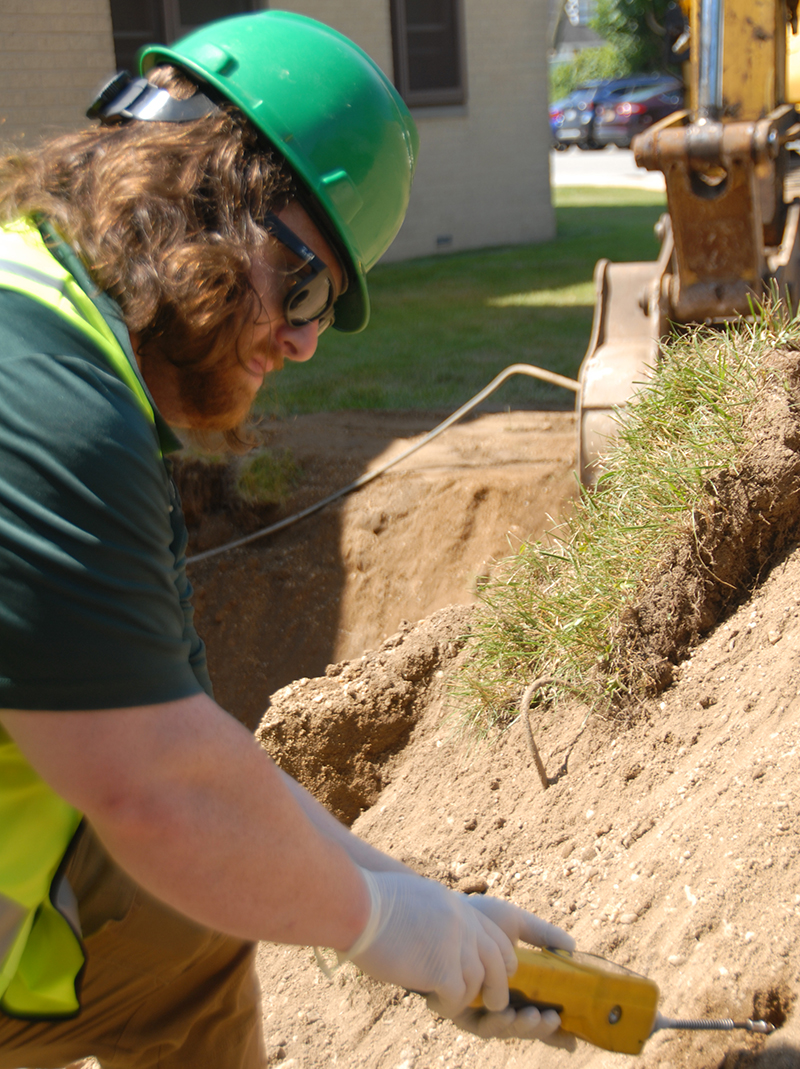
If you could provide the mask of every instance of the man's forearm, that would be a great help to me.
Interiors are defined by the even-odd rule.
[[[401,862],[377,849],[355,835],[316,800],[304,787],[282,770],[278,770],[287,786],[308,817],[321,833],[342,846],[357,865],[372,871],[394,871],[414,874],[412,870]]]
[[[357,866],[341,844],[315,826],[273,762],[245,729],[203,694],[183,701],[139,709],[59,713],[3,713],[1,720],[36,770],[59,794],[85,814],[112,855],[148,891],[202,924],[243,938],[350,948],[367,921],[370,900]]]

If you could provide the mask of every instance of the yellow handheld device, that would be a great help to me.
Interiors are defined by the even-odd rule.
[[[518,968],[509,981],[510,1004],[516,1008],[534,1006],[540,1010],[552,1009],[560,1013],[562,1029],[600,1048],[619,1053],[640,1054],[646,1041],[654,1031],[662,1029],[719,1030],[743,1029],[752,1033],[769,1034],[777,1027],[773,1022],[758,1020],[747,1021],[666,1018],[657,1012],[659,989],[653,981],[591,954],[553,949],[517,948]],[[483,1006],[479,995],[474,1007]]]
[[[659,990],[654,982],[601,958],[586,953],[516,947],[519,967],[509,982],[511,1004],[517,1008],[531,1004],[540,1009],[553,1008],[561,1015],[562,1029],[606,1050],[622,1053],[639,1054],[653,1030],[656,1020]]]

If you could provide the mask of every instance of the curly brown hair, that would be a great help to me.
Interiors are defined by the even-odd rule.
[[[257,299],[249,279],[252,259],[271,239],[262,224],[265,213],[282,210],[294,197],[293,179],[284,159],[259,140],[254,129],[234,106],[224,103],[210,116],[184,123],[131,122],[82,130],[46,141],[35,151],[13,154],[0,161],[0,223],[35,214],[46,217],[81,256],[98,286],[119,301],[128,330],[137,336],[138,353],[196,373],[213,367],[235,348],[244,323],[253,316]],[[149,73],[149,80],[182,100],[198,88],[177,68],[162,65]]]

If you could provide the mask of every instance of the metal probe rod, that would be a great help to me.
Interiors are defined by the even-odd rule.
[[[653,1028],[653,1032],[663,1029],[702,1030],[728,1030],[741,1029],[753,1033],[770,1034],[776,1030],[776,1026],[766,1021],[749,1019],[745,1021],[737,1022],[730,1019],[709,1020],[705,1019],[678,1019],[668,1018],[658,1014]]]

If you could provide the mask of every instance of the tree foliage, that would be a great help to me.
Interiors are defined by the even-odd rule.
[[[673,0],[597,0],[596,13],[590,25],[605,42],[602,46],[581,50],[572,61],[554,66],[550,76],[550,100],[561,99],[586,80],[622,77],[630,74],[663,71],[679,74],[681,58],[671,49],[684,30],[684,18],[679,4]]]
[[[572,61],[554,66],[550,73],[550,101],[562,99],[585,81],[596,79],[608,79],[623,76],[629,72],[627,67],[621,64],[617,50],[610,45],[604,45],[600,47],[588,48],[578,53]]]
[[[626,73],[659,71],[678,66],[671,48],[677,35],[675,31],[683,23],[679,6],[672,0],[597,0],[596,13],[591,23],[592,27],[618,54],[620,66],[624,67]]]

